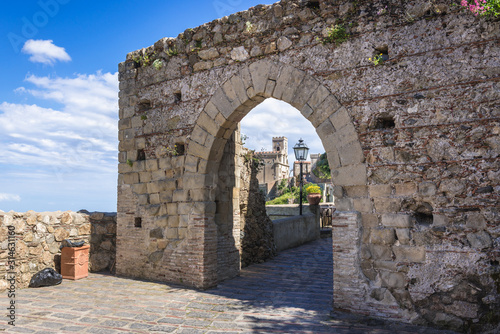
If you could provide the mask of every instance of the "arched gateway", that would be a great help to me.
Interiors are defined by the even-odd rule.
[[[334,272],[333,307],[410,322],[427,323],[461,329],[472,327],[489,328],[499,309],[498,199],[500,123],[498,116],[498,79],[495,75],[499,50],[497,21],[482,22],[443,4],[422,4],[410,1],[388,8],[375,2],[333,4],[329,1],[283,1],[270,6],[258,6],[187,31],[175,39],[162,39],[151,47],[131,53],[120,67],[120,140],[118,200],[117,274],[208,288],[239,273],[238,182],[225,182],[229,172],[237,180],[234,162],[220,162],[235,152],[228,148],[240,120],[265,98],[273,97],[293,105],[313,124],[328,154],[335,191],[337,211],[333,226]],[[336,30],[351,26],[349,38],[340,44],[331,25],[340,22]],[[380,54],[389,60],[378,64],[368,59]]]

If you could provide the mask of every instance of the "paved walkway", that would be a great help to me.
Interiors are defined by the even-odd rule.
[[[240,277],[222,283],[215,289],[200,291],[173,285],[135,280],[99,274],[91,274],[88,278],[76,281],[64,280],[60,286],[20,290],[16,298],[17,312],[16,327],[8,326],[5,316],[0,321],[0,331],[16,333],[148,333],[155,332],[178,333],[315,333],[446,333],[423,328],[394,324],[362,318],[351,318],[342,313],[330,318],[332,287],[332,266],[331,239],[327,238],[284,252],[271,261],[243,269]],[[7,299],[0,297],[2,311]]]

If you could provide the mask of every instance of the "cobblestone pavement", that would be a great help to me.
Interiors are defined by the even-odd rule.
[[[351,317],[338,312],[330,318],[332,289],[332,265],[331,238],[326,238],[282,253],[273,260],[243,269],[240,277],[222,283],[215,289],[201,291],[173,285],[122,278],[100,274],[90,274],[88,278],[76,281],[66,280],[59,286],[19,290],[16,296],[16,327],[9,326],[4,316],[0,323],[0,331],[16,333],[136,333],[166,332],[171,333],[319,333],[447,333],[424,328],[378,321],[360,317]],[[7,304],[5,295],[0,300],[3,315]]]

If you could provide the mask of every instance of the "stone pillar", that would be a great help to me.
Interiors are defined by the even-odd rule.
[[[362,275],[359,263],[359,253],[361,238],[361,215],[356,212],[338,212],[333,215],[332,226],[333,260],[333,309],[339,309],[353,311],[359,308],[359,305],[364,303],[363,288],[365,282],[361,280]]]

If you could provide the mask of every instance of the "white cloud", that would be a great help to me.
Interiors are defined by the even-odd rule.
[[[117,74],[99,72],[93,75],[78,75],[74,78],[44,77],[30,76],[25,80],[34,85],[33,89],[18,90],[19,93],[29,94],[48,101],[62,104],[61,108],[48,108],[33,104],[17,104],[5,102],[0,104],[0,164],[6,166],[45,166],[57,174],[66,173],[77,170],[84,170],[98,172],[116,172],[118,107],[117,103],[118,85]]]
[[[310,149],[309,153],[321,153],[325,152],[321,141],[316,132],[314,127],[297,109],[285,102],[271,98],[268,98],[252,110],[245,116],[241,122],[241,133],[249,137],[245,142],[245,146],[256,151],[267,150],[271,150],[272,137],[284,136],[288,138],[289,158],[291,164],[294,160],[293,147],[301,137]]]
[[[19,202],[21,201],[21,197],[18,195],[4,193],[0,193],[0,201],[14,201]]]
[[[54,65],[55,62],[59,61],[66,62],[71,61],[71,58],[64,48],[55,45],[52,40],[35,40],[31,39],[26,41],[22,49],[22,52],[30,55],[29,59],[31,62],[47,64],[48,65]]]

